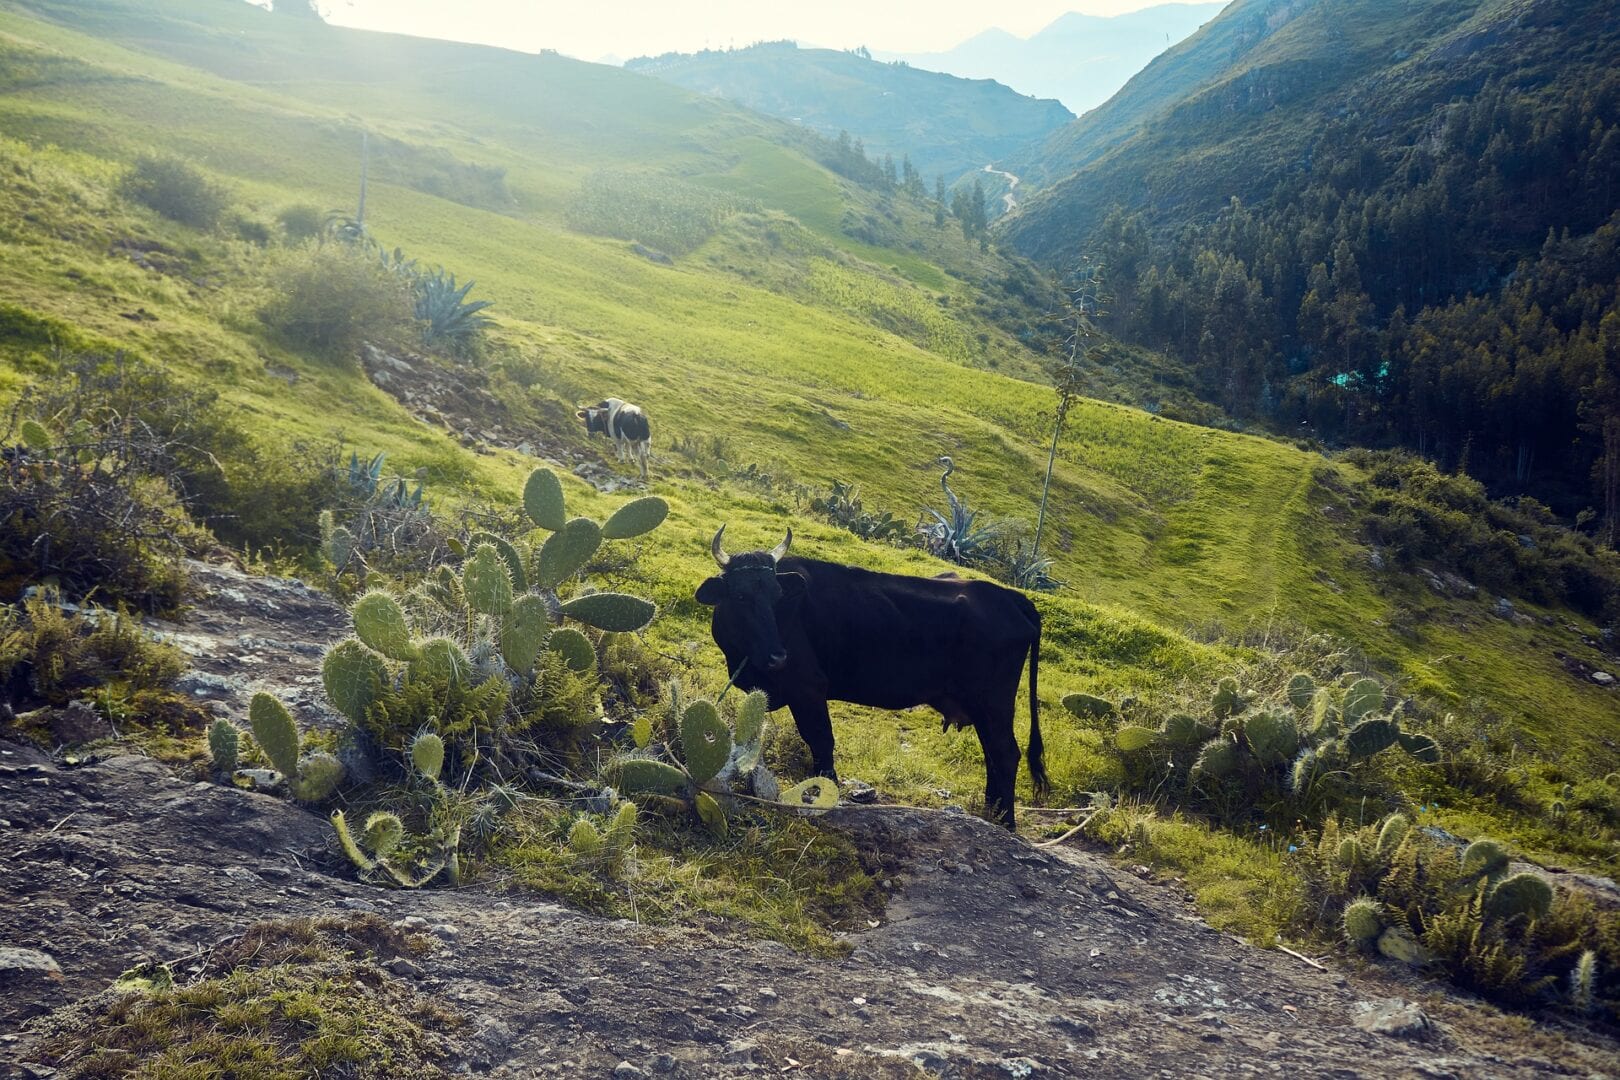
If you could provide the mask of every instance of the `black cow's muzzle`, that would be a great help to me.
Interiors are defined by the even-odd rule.
[[[788,655],[785,651],[778,651],[771,655],[766,664],[767,670],[772,672],[779,671],[786,666]]]

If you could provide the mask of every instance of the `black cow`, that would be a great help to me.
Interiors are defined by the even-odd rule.
[[[1038,720],[1037,674],[1041,621],[1037,609],[1024,594],[987,582],[948,577],[915,578],[787,555],[792,530],[776,549],[727,555],[721,548],[724,526],[716,534],[710,548],[723,573],[701,583],[695,599],[714,608],[711,632],[740,688],[765,690],[772,709],[787,706],[811,752],[816,773],[835,779],[833,733],[827,703],[831,699],[891,710],[926,704],[941,712],[945,726],[974,727],[983,748],[987,771],[986,808],[994,818],[1011,829],[1019,750],[1013,726],[1017,691],[1026,657],[1029,663],[1030,714],[1029,767],[1038,792],[1048,787]]]
[[[638,462],[641,479],[645,482],[648,477],[647,463],[650,450],[650,424],[644,411],[638,406],[611,397],[594,406],[584,407],[576,411],[576,417],[584,422],[588,434],[604,434],[613,441],[620,461],[632,458]]]

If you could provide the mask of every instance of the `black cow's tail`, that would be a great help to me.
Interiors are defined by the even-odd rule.
[[[1027,760],[1037,795],[1043,796],[1050,790],[1050,781],[1044,765],[1044,748],[1039,726],[1038,669],[1040,641],[1040,618],[1038,610],[1031,610],[1034,618],[1035,632],[1029,654],[1029,678],[1030,734],[1027,752]]]

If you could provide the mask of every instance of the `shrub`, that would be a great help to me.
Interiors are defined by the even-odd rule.
[[[283,209],[276,217],[288,242],[299,243],[320,237],[325,224],[327,214],[311,204],[294,204]]]
[[[271,276],[272,297],[259,314],[273,334],[287,346],[329,358],[354,357],[363,341],[395,342],[405,339],[413,320],[410,283],[357,251],[336,245],[287,254]]]
[[[863,539],[879,542],[903,543],[910,531],[905,523],[886,510],[869,511],[864,508],[858,485],[833,479],[827,493],[813,497],[810,502],[811,512]]]
[[[127,613],[91,607],[77,614],[63,610],[59,593],[46,589],[13,607],[0,607],[0,695],[19,705],[40,704],[60,705],[111,684],[128,693],[166,688],[185,668],[184,657],[175,647],[150,639]]]
[[[145,206],[170,219],[198,229],[213,229],[230,203],[228,190],[185,161],[171,156],[142,155],[122,178],[121,190],[124,196]]]

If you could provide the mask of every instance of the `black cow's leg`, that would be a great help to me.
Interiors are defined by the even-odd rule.
[[[816,775],[838,780],[834,764],[834,737],[826,699],[793,702],[790,707],[799,732],[811,751],[813,767]]]
[[[990,818],[1010,830],[1014,828],[1014,795],[1019,757],[1019,749],[1009,721],[975,725],[983,750],[987,769],[986,812]]]

